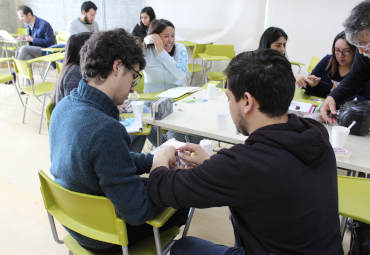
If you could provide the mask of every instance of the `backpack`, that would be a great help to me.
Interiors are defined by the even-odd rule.
[[[354,220],[351,224],[351,232],[350,249],[347,255],[369,255],[370,253],[370,225],[357,221]]]

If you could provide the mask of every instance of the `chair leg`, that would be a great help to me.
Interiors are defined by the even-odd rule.
[[[22,123],[24,124],[26,113],[28,103],[29,95],[27,95],[24,106],[23,116],[22,119]]]
[[[43,117],[45,109],[45,107],[46,95],[43,96],[43,101],[42,106],[41,115],[39,127],[38,134],[42,133],[41,132]]]
[[[129,255],[128,248],[127,246],[122,246],[122,254],[125,255]]]
[[[16,90],[18,96],[21,102],[22,106],[24,106],[24,104],[18,88],[17,83],[13,78],[13,84]]]
[[[156,247],[157,255],[161,255],[162,253],[162,249],[160,239],[159,229],[155,227],[153,227],[154,236],[155,240],[155,243]]]
[[[186,236],[189,229],[190,225],[195,209],[196,208],[191,207],[193,208],[190,208],[188,215],[188,216],[183,232],[182,237],[185,237]]]

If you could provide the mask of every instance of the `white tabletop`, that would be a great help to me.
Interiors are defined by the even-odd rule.
[[[230,114],[226,122],[226,129],[220,130],[217,118],[217,112],[228,111],[229,107],[225,93],[218,90],[215,99],[211,100],[207,100],[207,90],[202,90],[193,94],[186,98],[174,103],[174,112],[162,120],[152,120],[149,118],[144,118],[145,123],[156,125],[164,129],[173,130],[182,133],[195,135],[233,144],[244,143],[247,137],[237,133],[235,126],[230,116]],[[351,152],[351,156],[347,159],[337,157],[337,163],[338,167],[355,171],[362,171],[370,174],[370,136],[359,136],[349,135],[345,148]],[[329,135],[332,129],[328,127]]]

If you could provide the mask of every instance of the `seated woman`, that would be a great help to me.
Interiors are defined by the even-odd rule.
[[[144,39],[146,46],[145,54],[146,66],[144,70],[144,93],[153,93],[162,91],[179,86],[184,86],[187,73],[188,59],[187,51],[184,45],[175,42],[175,27],[170,21],[162,19],[152,21],[148,30],[148,35],[151,39]],[[168,131],[166,135],[166,139],[174,138],[180,141],[189,141],[193,143],[199,143],[201,138],[194,136],[185,137],[184,135]],[[153,145],[157,145],[155,137],[156,128],[153,128],[152,134],[148,136]]]
[[[56,105],[63,97],[64,97],[70,94],[73,88],[77,88],[80,81],[82,77],[80,69],[80,53],[79,55],[80,50],[92,33],[88,32],[82,33],[71,35],[67,42],[64,61],[63,62],[63,67],[59,76],[58,79],[55,91],[54,101]]]
[[[275,50],[279,52],[283,55],[286,56],[286,46],[288,38],[288,36],[285,32],[285,31],[280,28],[276,27],[268,27],[264,32],[261,37],[259,45],[259,49],[263,49],[270,48]],[[296,79],[296,85],[299,86],[303,86],[304,83],[305,85],[305,79],[303,75],[298,74],[294,74],[294,75]]]
[[[354,57],[356,49],[356,47],[348,42],[345,37],[345,33],[341,31],[335,38],[332,45],[332,55],[326,55],[317,65],[313,70],[311,74],[305,80],[306,82],[303,87],[306,89],[306,94],[325,98],[330,93],[332,89],[336,88],[340,82],[350,71]],[[365,99],[370,99],[370,82],[357,96],[358,100]]]
[[[145,7],[141,10],[140,17],[140,23],[137,24],[134,28],[132,32],[133,35],[140,38],[143,42],[144,37],[147,35],[148,28],[150,24],[155,18],[155,13],[152,7]]]

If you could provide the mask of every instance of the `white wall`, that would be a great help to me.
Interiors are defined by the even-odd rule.
[[[264,27],[265,0],[188,0],[184,1],[176,0],[145,0],[146,5],[153,7],[158,18],[164,18],[174,23],[176,30],[176,40],[187,40],[204,43],[208,42],[212,42],[220,44],[234,44],[238,52],[243,50],[252,49],[256,47],[258,40],[257,36]]]
[[[312,55],[321,57],[330,52],[330,48],[335,35],[343,29],[342,24],[345,18],[349,15],[350,11],[360,0],[227,0],[102,0],[93,0],[98,6],[97,20],[102,29],[108,29],[118,27],[122,27],[130,31],[139,20],[140,9],[146,6],[153,6],[158,18],[164,18],[173,22],[176,28],[176,40],[189,40],[197,42],[210,42],[228,44],[234,44],[237,52],[255,49],[258,45],[259,39],[266,26],[277,26],[283,28],[289,36],[287,51],[291,60],[307,63]],[[10,31],[15,31],[16,27],[21,26],[16,15],[16,6],[20,4],[27,4],[34,10],[35,14],[49,21],[55,30],[65,30],[69,21],[79,16],[80,12],[80,6],[83,0],[0,0],[0,29],[9,26]]]
[[[266,23],[266,27],[273,26],[277,26],[285,30],[288,35],[287,53],[290,60],[309,63],[310,57],[314,55],[320,58],[331,53],[331,48],[334,37],[343,30],[343,21],[349,16],[351,9],[362,0],[272,0],[268,0],[268,5]]]

